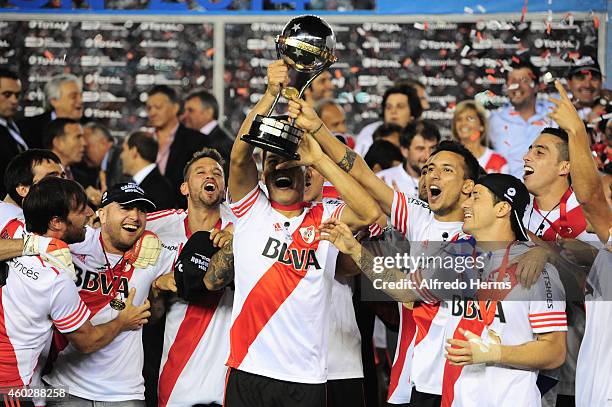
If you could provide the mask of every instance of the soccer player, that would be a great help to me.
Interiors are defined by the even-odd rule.
[[[103,194],[101,207],[98,211],[102,227],[98,229],[87,228],[84,242],[72,244],[70,248],[77,273],[76,283],[81,297],[91,311],[92,324],[102,324],[112,320],[125,308],[130,291],[137,290],[131,299],[136,304],[149,306],[148,295],[152,282],[162,274],[170,271],[174,260],[174,253],[160,247],[160,242],[154,234],[146,231],[146,213],[156,207],[146,196],[141,188],[134,184],[128,183],[113,186]],[[70,394],[68,400],[62,400],[58,405],[78,406],[95,402],[114,402],[122,406],[144,406],[144,393],[142,331],[138,329],[120,335],[103,348],[85,355],[72,345],[56,340],[55,347],[58,354],[51,372],[43,378],[52,386],[66,385]],[[47,404],[55,405],[54,401]]]
[[[159,378],[159,407],[203,404],[222,404],[227,370],[225,364],[229,350],[229,331],[233,298],[233,290],[209,283],[208,288],[218,292],[210,292],[198,303],[189,303],[178,298],[173,298],[166,316],[165,335]],[[201,231],[210,231],[213,239],[221,239],[222,231],[233,222],[234,217],[227,205],[222,203],[225,193],[224,160],[215,149],[204,148],[193,156],[184,168],[184,181],[180,190],[187,198],[187,210],[169,210],[150,213],[147,218],[147,229],[157,234],[163,246],[178,254],[192,234]],[[166,285],[161,279],[173,279],[173,274],[169,274],[156,281],[154,285]]]
[[[361,184],[377,201],[384,213],[391,218],[391,225],[411,241],[411,255],[423,250],[427,242],[457,240],[461,235],[463,215],[461,203],[468,198],[479,171],[478,162],[466,148],[454,142],[442,142],[428,159],[426,179],[428,204],[395,191],[368,169],[363,159],[332,136],[316,115],[306,104],[293,101],[289,103],[289,114],[297,118],[297,122],[311,131],[326,153]],[[429,304],[419,303],[413,310],[400,305],[400,335],[389,391],[391,404],[403,404],[411,401],[417,405],[439,405],[442,388],[444,333],[444,323],[448,310],[446,304]]]
[[[89,321],[91,310],[80,297],[72,279],[74,270],[71,262],[64,262],[45,256],[27,256],[15,257],[9,261],[9,271],[6,285],[0,288],[0,352],[3,356],[0,365],[0,387],[21,387],[40,383],[36,375],[45,362],[54,326],[75,349],[84,354],[94,352],[105,347],[122,332],[140,328],[150,314],[147,305],[136,307],[131,304],[135,294],[133,290],[128,294],[125,308],[103,324],[93,324]],[[27,229],[38,236],[40,240],[47,239],[50,252],[55,247],[55,254],[67,247],[66,243],[76,243],[85,239],[85,226],[93,212],[87,205],[87,198],[82,188],[75,182],[58,178],[47,178],[32,186],[23,203],[23,207]]]
[[[61,166],[59,158],[52,151],[46,150],[32,149],[19,154],[10,161],[6,169],[4,180],[7,195],[4,201],[0,201],[0,237],[5,238],[13,237],[13,231],[5,231],[5,228],[10,221],[14,219],[23,219],[22,203],[31,186],[47,176],[64,177],[64,172]]]
[[[277,154],[265,153],[263,173],[269,197],[259,188],[257,169],[252,154],[254,148],[237,137],[231,153],[229,187],[230,205],[236,217],[233,245],[235,274],[235,291],[230,332],[230,354],[227,363],[230,368],[224,402],[227,407],[261,405],[321,406],[325,404],[325,390],[327,359],[327,330],[332,274],[326,264],[334,248],[325,242],[317,243],[315,239],[316,227],[328,217],[340,218],[356,230],[372,223],[379,217],[380,211],[375,202],[355,181],[341,170],[322,151],[310,134],[304,134],[299,147],[301,162],[290,162]],[[304,203],[304,169],[301,165],[311,165],[335,186],[346,204]],[[283,85],[288,84],[288,68],[281,60],[268,66],[268,87],[264,95],[243,122],[239,135],[245,134],[256,114],[266,114]]]

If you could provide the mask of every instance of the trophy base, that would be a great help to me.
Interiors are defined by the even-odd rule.
[[[241,140],[258,147],[266,151],[271,152],[292,160],[299,160],[299,155],[297,151],[299,143],[303,134],[302,130],[281,119],[284,116],[273,117],[257,115],[253,121],[248,134],[242,135]]]

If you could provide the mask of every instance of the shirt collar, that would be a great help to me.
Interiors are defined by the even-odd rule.
[[[208,136],[217,125],[219,123],[215,120],[212,120],[201,128],[200,131],[202,133]]]
[[[155,163],[151,163],[136,173],[132,178],[135,183],[139,185],[140,185],[143,180],[155,169],[156,165]]]

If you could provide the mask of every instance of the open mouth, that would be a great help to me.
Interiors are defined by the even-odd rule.
[[[217,187],[215,183],[211,182],[206,182],[204,186],[204,190],[208,192],[215,192],[217,189]]]
[[[440,195],[442,191],[441,190],[438,186],[433,185],[429,187],[429,192],[432,198],[436,198]]]
[[[512,84],[508,85],[507,90],[509,91],[518,90],[519,88],[519,84],[517,83]]]
[[[133,224],[125,224],[121,226],[123,227],[122,228],[127,231],[131,233],[136,231],[138,230],[138,226]]]
[[[286,176],[280,176],[275,179],[274,184],[277,188],[281,189],[290,188],[292,185],[292,180],[290,177]]]
[[[534,173],[534,169],[533,168],[529,166],[525,166],[524,169],[524,178],[526,178]]]
[[[471,212],[464,212],[464,221],[472,218],[473,216]]]

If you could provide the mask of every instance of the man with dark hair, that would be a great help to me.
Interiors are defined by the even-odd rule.
[[[412,122],[405,127],[400,137],[400,150],[403,157],[402,164],[376,173],[382,179],[391,187],[395,187],[408,196],[413,197],[419,197],[419,179],[421,175],[421,169],[426,163],[431,153],[440,141],[440,135],[438,129],[433,123],[420,119]]]
[[[59,158],[52,152],[48,150],[31,149],[24,152],[13,158],[8,164],[4,177],[4,184],[8,193],[4,201],[0,201],[0,236],[8,237],[12,237],[14,231],[5,230],[5,228],[10,221],[14,219],[23,219],[22,204],[23,200],[32,186],[47,176],[64,177],[64,172],[61,166]]]
[[[83,137],[83,129],[80,123],[75,120],[67,118],[59,118],[50,122],[46,130],[45,136],[43,140],[43,147],[52,151],[59,157],[68,179],[74,179],[70,166],[79,163],[82,159],[85,151],[86,143]]]
[[[310,85],[304,92],[304,99],[314,107],[318,102],[324,99],[329,99],[334,97],[334,93],[335,87],[332,78],[333,78],[332,73],[328,70],[324,70],[321,74],[316,77]]]
[[[583,57],[569,69],[568,76],[568,86],[571,93],[574,104],[582,119],[586,119],[592,108],[597,102],[601,95],[602,85],[602,75],[599,63],[595,58],[587,55]]]
[[[0,179],[4,179],[4,172],[9,161],[18,154],[28,149],[28,146],[22,137],[19,129],[15,123],[14,118],[19,109],[20,98],[21,94],[21,83],[18,77],[14,72],[0,68],[0,147]],[[0,197],[4,197],[7,192],[3,185],[0,185]]]
[[[389,142],[399,148],[400,144],[400,135],[402,132],[403,128],[396,124],[392,123],[384,123],[377,128],[372,135],[374,143],[378,140],[384,140]]]
[[[559,237],[566,238],[573,238],[589,242],[599,241],[597,236],[586,231],[586,223],[582,209],[571,186],[568,135],[565,130],[557,128],[545,128],[529,148],[528,152],[524,157],[524,182],[532,196],[531,204],[525,214],[524,222],[527,228],[542,240],[553,241]]]
[[[166,318],[161,367],[157,364],[159,381],[158,396],[158,406],[222,405],[227,371],[225,364],[229,346],[229,329],[234,291],[229,288],[206,287],[217,291],[204,293],[200,301],[192,302],[173,296],[169,302]],[[181,191],[187,198],[187,211],[179,210],[158,211],[148,215],[147,228],[158,235],[164,246],[173,248],[178,253],[192,235],[204,231],[209,232],[214,245],[219,247],[232,242],[222,236],[232,233],[225,229],[235,220],[229,208],[223,202],[225,194],[225,177],[223,173],[223,158],[215,149],[204,148],[196,153],[185,166]],[[176,292],[176,282],[171,274],[159,278],[154,284],[155,288]],[[171,288],[161,281],[171,279]],[[201,322],[194,325],[194,319]],[[223,237],[226,243],[220,243]]]
[[[401,164],[402,158],[401,152],[397,146],[390,142],[383,139],[379,140],[376,140],[370,147],[364,158],[365,162],[372,171],[379,172]]]
[[[190,129],[180,124],[178,117],[179,107],[179,99],[176,91],[165,85],[159,85],[151,88],[146,104],[146,109],[149,125],[155,128],[155,135],[159,144],[156,161],[160,173],[166,177],[172,185],[177,203],[181,207],[186,207],[185,199],[180,192],[180,186],[183,181],[182,172],[186,163],[193,155],[197,151],[206,145],[206,140],[200,132]]]
[[[45,111],[39,115],[25,118],[19,121],[18,125],[21,130],[25,140],[31,148],[44,148],[43,144],[44,130],[52,120],[59,118],[67,118],[75,120],[79,122],[83,119],[83,108],[82,83],[81,79],[72,74],[61,74],[53,76],[44,86],[45,99],[44,104]]]
[[[417,91],[412,87],[404,85],[396,85],[386,90],[383,96],[381,108],[381,116],[383,120],[371,124],[363,128],[357,137],[357,143],[355,147],[355,151],[362,156],[366,153],[373,140],[372,133],[383,123],[393,123],[403,128],[408,124],[414,120],[420,118],[423,110]]]
[[[506,92],[509,100],[509,104],[491,114],[488,133],[493,149],[508,160],[509,173],[517,178],[521,178],[523,174],[523,165],[522,158],[529,146],[537,137],[543,128],[551,123],[547,116],[549,112],[550,102],[537,100],[537,95],[539,79],[539,72],[529,60],[513,57],[507,75]]]
[[[174,208],[176,201],[173,189],[168,179],[161,175],[155,161],[157,157],[158,149],[158,144],[154,137],[150,133],[144,132],[135,132],[130,135],[124,140],[120,157],[124,173],[132,177],[132,181],[143,189],[159,210]]]
[[[73,281],[75,270],[69,255],[64,260],[63,255],[68,251],[66,243],[80,243],[85,237],[85,225],[94,212],[88,207],[86,196],[82,188],[75,182],[59,178],[49,177],[32,186],[23,206],[27,227],[39,241],[46,241],[47,252],[37,256],[26,256],[19,254],[8,262],[9,270],[6,285],[0,288],[0,313],[3,317],[0,339],[5,352],[12,354],[13,358],[4,358],[0,372],[0,387],[41,386],[40,372],[46,361],[45,348],[51,340],[54,328],[64,336],[68,344],[82,354],[95,352],[106,347],[122,332],[139,329],[149,316],[148,304],[138,307],[132,305],[134,290],[130,293],[123,310],[102,323],[96,321],[95,325],[89,320],[96,312],[81,299]],[[23,405],[32,405],[28,399]]]
[[[184,105],[184,112],[181,118],[184,125],[190,129],[198,131],[204,135],[208,147],[213,148],[219,152],[227,163],[223,170],[228,172],[229,158],[233,142],[231,135],[223,128],[218,124],[219,116],[219,111],[218,104],[214,96],[210,93],[204,90],[198,90],[190,93],[186,98]]]

